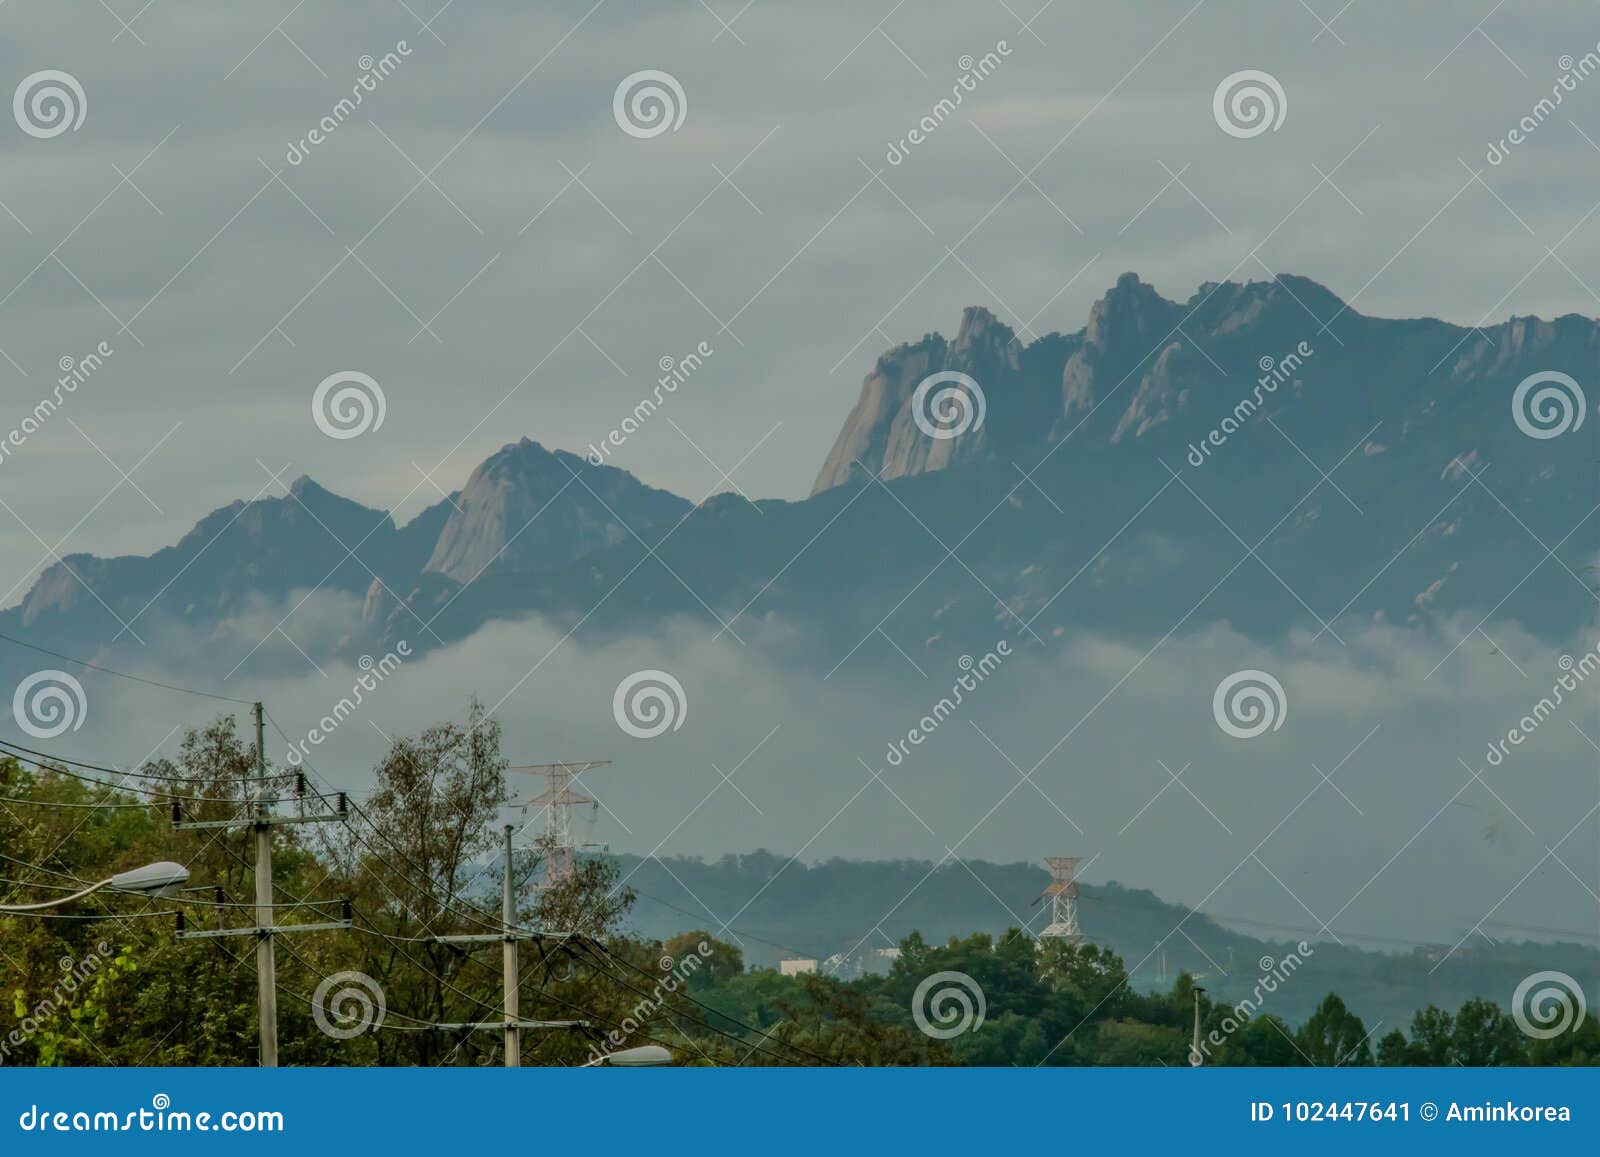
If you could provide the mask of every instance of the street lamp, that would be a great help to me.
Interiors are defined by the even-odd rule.
[[[1200,1067],[1205,1062],[1200,1047],[1201,1015],[1201,998],[1207,990],[1195,984],[1192,989],[1194,1005],[1193,1035],[1190,1058],[1190,1064],[1194,1067]]]
[[[0,913],[30,912],[63,906],[103,889],[151,897],[168,896],[189,882],[189,870],[182,865],[165,860],[120,873],[91,885],[74,894],[39,903],[22,905],[0,905]]]
[[[668,1066],[672,1064],[672,1055],[666,1048],[656,1045],[646,1045],[619,1051],[601,1056],[580,1067],[649,1067]]]

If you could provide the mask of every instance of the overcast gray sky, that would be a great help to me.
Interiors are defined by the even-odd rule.
[[[1369,314],[1442,316],[1466,325],[1515,313],[1593,312],[1600,220],[1590,217],[1600,159],[1600,79],[1589,79],[1499,166],[1484,155],[1600,37],[1600,13],[1573,4],[1167,3],[1082,5],[986,0],[971,3],[513,2],[231,3],[12,0],[0,55],[8,91],[40,69],[70,72],[86,96],[82,125],[50,138],[0,131],[0,340],[5,430],[14,427],[58,377],[57,363],[109,341],[115,354],[51,421],[0,464],[2,588],[28,581],[46,550],[144,553],[175,538],[206,510],[273,485],[256,460],[408,517],[497,447],[520,436],[578,449],[617,424],[656,378],[658,361],[708,342],[715,351],[669,411],[613,459],[648,481],[699,499],[757,444],[732,479],[751,495],[803,496],[877,352],[933,329],[952,331],[965,304],[984,303],[1025,333],[1078,329],[1092,300],[1128,268],[1180,299],[1205,280],[1293,271],[1319,280]],[[326,438],[311,420],[311,391],[331,372],[371,374],[388,402],[383,427],[352,441]],[[1282,126],[1249,140],[1226,136],[1213,119],[1212,95],[1221,78],[1247,67],[1271,72],[1287,98]],[[618,82],[643,68],[670,72],[686,96],[682,126],[645,140],[623,133],[612,113]],[[298,165],[286,155],[357,84],[363,54],[380,57],[403,40],[410,54]],[[980,58],[1005,41],[1004,59],[900,165],[885,152],[952,90],[966,57]]]
[[[1161,3],[691,1],[208,3],[13,0],[0,8],[3,95],[48,69],[68,73],[83,94],[75,130],[0,116],[0,437],[51,394],[61,359],[114,350],[43,425],[0,458],[0,603],[14,603],[50,552],[149,553],[228,500],[276,492],[297,474],[408,518],[503,443],[525,436],[576,451],[620,423],[671,358],[706,344],[714,351],[663,412],[612,457],[647,481],[698,499],[733,482],[752,495],[803,497],[876,354],[987,305],[1026,336],[1081,327],[1091,302],[1129,268],[1179,299],[1207,280],[1302,273],[1373,315],[1436,315],[1466,325],[1526,314],[1599,313],[1600,75],[1579,80],[1547,118],[1534,107],[1600,38],[1600,11],[1570,4]],[[1253,645],[1221,628],[1198,628],[1148,667],[1118,640],[1070,640],[1045,672],[1026,659],[952,732],[942,757],[872,778],[887,745],[928,708],[927,688],[820,684],[695,636],[568,652],[538,680],[524,674],[549,632],[529,622],[414,661],[323,753],[343,769],[369,767],[385,736],[440,713],[439,687],[503,688],[509,751],[617,751],[596,836],[635,851],[774,847],[807,855],[972,855],[1027,860],[1080,823],[1107,852],[1091,871],[1219,910],[1248,903],[1298,921],[1303,903],[1341,924],[1449,936],[1529,880],[1518,918],[1552,925],[1587,900],[1575,874],[1540,858],[1531,831],[1559,833],[1593,782],[1583,738],[1552,727],[1507,774],[1504,799],[1458,784],[1526,687],[1493,663],[1423,680],[1440,640],[1372,628],[1345,657],[1289,637],[1257,661],[1296,680],[1299,746],[1252,748],[1249,763],[1221,741],[1191,672],[1250,660]],[[654,661],[681,676],[702,727],[645,752],[619,742],[607,707],[620,674]],[[384,424],[354,439],[329,438],[312,418],[317,384],[344,370],[371,376],[386,398]],[[1254,68],[1282,87],[1280,126],[1249,138],[1223,132],[1212,105],[1223,78]],[[612,106],[622,80],[645,69],[668,73],[681,90],[682,125],[655,136],[626,133]],[[161,745],[166,726],[210,716],[154,715],[121,686],[96,699],[91,737]],[[261,691],[298,733],[347,681],[339,668]],[[899,164],[885,157],[988,52],[998,62]],[[1088,701],[1143,669],[1058,759],[1062,704]],[[1555,653],[1507,625],[1499,644],[1529,671],[1548,671]],[[347,118],[334,111],[375,56],[398,61]],[[1429,846],[1373,889],[1371,871],[1422,824]],[[1011,771],[1038,762],[1039,778],[977,821]],[[1543,121],[1494,165],[1485,152],[1530,114]],[[1161,764],[1195,767],[1192,797],[1162,782]],[[1374,703],[1411,722],[1362,738]],[[1260,860],[1234,874],[1239,848],[1266,836]],[[1313,761],[1339,768],[1339,793],[1318,787]],[[328,115],[341,121],[320,143],[299,144]],[[724,787],[716,768],[735,768],[748,799]],[[1561,854],[1592,865],[1587,833]]]

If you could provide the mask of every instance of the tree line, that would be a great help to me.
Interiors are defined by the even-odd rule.
[[[930,943],[911,933],[887,974],[850,979],[746,968],[735,934],[694,930],[661,940],[640,935],[628,923],[635,896],[615,862],[580,856],[571,874],[545,887],[546,845],[537,838],[518,845],[511,865],[521,927],[557,933],[523,947],[520,1014],[527,1020],[581,1023],[524,1032],[524,1065],[578,1065],[617,1048],[658,1042],[682,1065],[1188,1065],[1197,1003],[1193,979],[1181,974],[1168,991],[1136,992],[1119,956],[1099,945],[1042,944],[1019,929]],[[173,821],[220,821],[240,816],[254,801],[255,752],[228,716],[187,732],[175,751],[125,774],[28,756],[0,759],[0,897],[30,903],[157,859],[188,865],[191,888],[161,900],[100,893],[56,911],[0,917],[0,1065],[246,1065],[258,1063],[255,957],[251,938],[176,939],[178,913],[189,930],[249,927],[253,921],[252,833],[245,827],[174,827]],[[500,826],[508,797],[498,724],[471,702],[463,717],[392,741],[346,823],[277,826],[272,879],[280,926],[351,918],[351,928],[277,936],[280,1063],[295,1065],[498,1065],[502,1034],[453,1026],[501,1019],[500,945],[441,943],[435,936],[500,931]],[[1548,1040],[1529,1037],[1495,1004],[1473,998],[1452,1012],[1430,1006],[1380,1035],[1330,992],[1298,1027],[1262,1007],[1246,1015],[1201,993],[1198,1004],[1207,1065],[1584,1065],[1600,1063],[1600,1031],[1590,1015]],[[326,813],[332,792],[315,772],[269,767],[269,792],[279,812]],[[364,980],[367,1006],[343,998],[338,980],[353,973]],[[944,1000],[925,983],[943,973],[966,978]]]

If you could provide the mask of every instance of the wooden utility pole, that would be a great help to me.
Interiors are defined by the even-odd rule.
[[[504,1017],[502,1021],[468,1022],[434,1025],[441,1030],[502,1030],[504,1034],[504,1067],[520,1067],[521,1032],[526,1029],[579,1029],[589,1027],[587,1020],[531,1021],[520,1017],[520,967],[519,944],[525,941],[559,941],[569,938],[566,933],[542,933],[521,931],[517,925],[513,877],[513,825],[507,823],[503,828],[502,932],[495,933],[433,936],[434,942],[459,945],[498,941],[502,942],[503,986],[502,998]]]
[[[520,1067],[520,1030],[518,1023],[520,1014],[518,942],[515,937],[516,916],[513,896],[512,825],[508,823],[503,827],[503,930],[506,935],[503,945],[503,996],[506,1021],[504,1053],[504,1067]]]
[[[257,701],[252,707],[255,741],[255,870],[255,919],[257,935],[258,1009],[261,1067],[277,1067],[278,1059],[276,986],[275,981],[275,946],[273,938],[272,841],[267,790],[264,738],[263,705]]]
[[[342,920],[309,924],[275,925],[272,876],[272,827],[282,824],[348,821],[348,808],[345,795],[339,792],[334,815],[290,816],[274,814],[269,796],[264,745],[264,710],[261,701],[252,705],[255,745],[253,793],[244,814],[231,819],[212,821],[184,821],[179,800],[173,801],[172,824],[173,830],[248,827],[254,832],[254,927],[187,931],[179,913],[177,936],[179,940],[247,935],[255,937],[258,980],[259,1064],[263,1067],[278,1067],[277,1011],[274,937],[283,933],[348,929],[353,926],[347,901]]]

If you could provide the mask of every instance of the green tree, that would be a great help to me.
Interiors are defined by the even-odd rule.
[[[1368,1034],[1361,1019],[1351,1012],[1336,994],[1329,993],[1296,1035],[1296,1044],[1311,1064],[1321,1066],[1365,1066],[1373,1064],[1373,1054],[1367,1039]]]
[[[1520,1065],[1527,1062],[1526,1039],[1511,1018],[1490,1002],[1474,998],[1464,1003],[1455,1018],[1450,1062],[1464,1066],[1483,1067]]]

